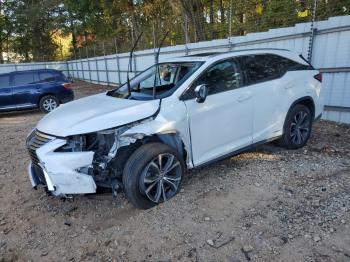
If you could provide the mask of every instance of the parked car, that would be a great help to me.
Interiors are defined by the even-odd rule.
[[[69,82],[63,73],[60,71],[49,69],[38,69],[40,70],[18,71],[4,74],[0,74],[0,111],[7,111],[39,108],[46,113],[50,112],[59,106],[59,104],[68,102],[74,100],[74,95]]]
[[[174,58],[150,67],[117,89],[104,93],[77,100],[46,115],[27,138],[27,145],[32,162],[29,166],[29,175],[33,187],[43,183],[49,192],[56,196],[65,196],[75,194],[95,193],[97,187],[110,187],[113,193],[122,188],[133,205],[143,209],[148,208],[170,199],[178,193],[186,169],[199,167],[252,148],[272,140],[278,140],[283,147],[290,149],[298,149],[306,144],[310,136],[313,121],[321,116],[323,105],[320,95],[322,78],[320,73],[298,55],[286,50],[274,49],[258,49],[221,53],[210,53]]]

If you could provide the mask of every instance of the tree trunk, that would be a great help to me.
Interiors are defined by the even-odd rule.
[[[3,51],[3,44],[1,40],[0,45],[0,64],[4,64]]]
[[[133,39],[136,40],[136,39],[140,33],[141,30],[140,30],[137,19],[135,12],[135,8],[133,0],[129,0],[129,8],[131,15],[132,29]]]
[[[213,0],[209,0],[209,12],[210,28],[211,39],[212,41],[215,37],[214,26],[214,11]]]
[[[0,37],[0,64],[3,64],[4,63],[3,52],[3,42],[4,42],[1,36]],[[0,15],[2,15],[3,8],[2,4],[2,0],[0,0]],[[2,33],[1,31],[0,33]]]
[[[203,10],[203,6],[200,0],[180,0],[181,6],[184,12],[187,16],[189,20],[190,21],[191,21],[193,25],[194,37],[194,41],[200,41],[205,39],[204,34],[203,26],[205,21],[204,20]]]
[[[220,14],[221,19],[220,19],[222,24],[225,24],[226,21],[225,16],[225,12],[223,4],[223,0],[219,0],[219,4]]]
[[[76,34],[73,21],[74,20],[70,19],[70,29],[72,36],[72,43],[74,55],[76,57],[74,57],[76,60],[77,48],[77,43]]]
[[[33,60],[36,61],[41,61],[42,57],[41,56],[41,33],[39,28],[36,24],[33,28],[32,33],[32,39],[33,47],[32,45],[33,51],[32,49],[33,56]]]

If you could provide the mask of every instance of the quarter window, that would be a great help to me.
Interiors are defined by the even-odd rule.
[[[307,65],[304,65],[289,59],[282,57],[278,56],[274,56],[279,60],[279,66],[282,73],[284,73],[288,71],[303,70],[308,70],[312,69],[311,66]]]
[[[8,75],[3,75],[1,76],[0,77],[0,88],[5,88],[10,86],[9,81],[10,80],[10,76]]]

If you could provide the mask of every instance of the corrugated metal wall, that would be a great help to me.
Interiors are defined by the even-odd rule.
[[[254,48],[285,48],[307,56],[311,49],[312,59],[312,64],[323,72],[323,87],[322,94],[325,99],[326,108],[322,118],[334,121],[346,123],[350,123],[350,16],[343,16],[339,17],[333,17],[328,20],[315,23],[313,44],[310,50],[311,23],[298,24],[293,27],[273,29],[266,32],[254,33],[243,36],[189,44],[162,48],[160,56],[160,61],[173,57],[202,52],[215,51],[224,51]],[[53,68],[61,70],[73,77],[96,83],[114,85],[126,82],[126,73],[128,66],[128,53],[117,54],[65,62],[49,63],[37,63],[10,65],[0,65],[0,73],[9,71],[39,68]],[[150,49],[135,52],[133,62],[134,72],[140,72],[155,62],[155,50]]]

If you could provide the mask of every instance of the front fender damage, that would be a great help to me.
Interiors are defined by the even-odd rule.
[[[65,139],[56,138],[40,148],[36,151],[45,177],[47,188],[53,195],[62,196],[77,194],[96,193],[97,186],[111,189],[115,195],[122,187],[122,176],[124,165],[132,153],[140,146],[145,143],[157,141],[165,143],[174,148],[190,163],[189,154],[186,137],[182,135],[181,128],[173,123],[166,120],[159,116],[152,117],[113,129],[100,131],[95,133],[83,135]],[[36,186],[35,179],[31,179]]]
[[[108,153],[101,155],[95,154],[92,175],[99,176],[103,179],[107,179],[107,176],[111,177],[111,175],[120,179],[122,176],[123,167],[128,158],[134,150],[136,150],[138,146],[151,141],[159,141],[169,145],[178,151],[185,159],[188,165],[191,163],[189,151],[186,141],[186,137],[182,135],[178,128],[174,123],[170,123],[167,121],[162,121],[162,118],[157,117],[156,119],[151,118],[138,122],[113,130],[108,131],[110,135],[114,135],[114,142],[109,148]]]

